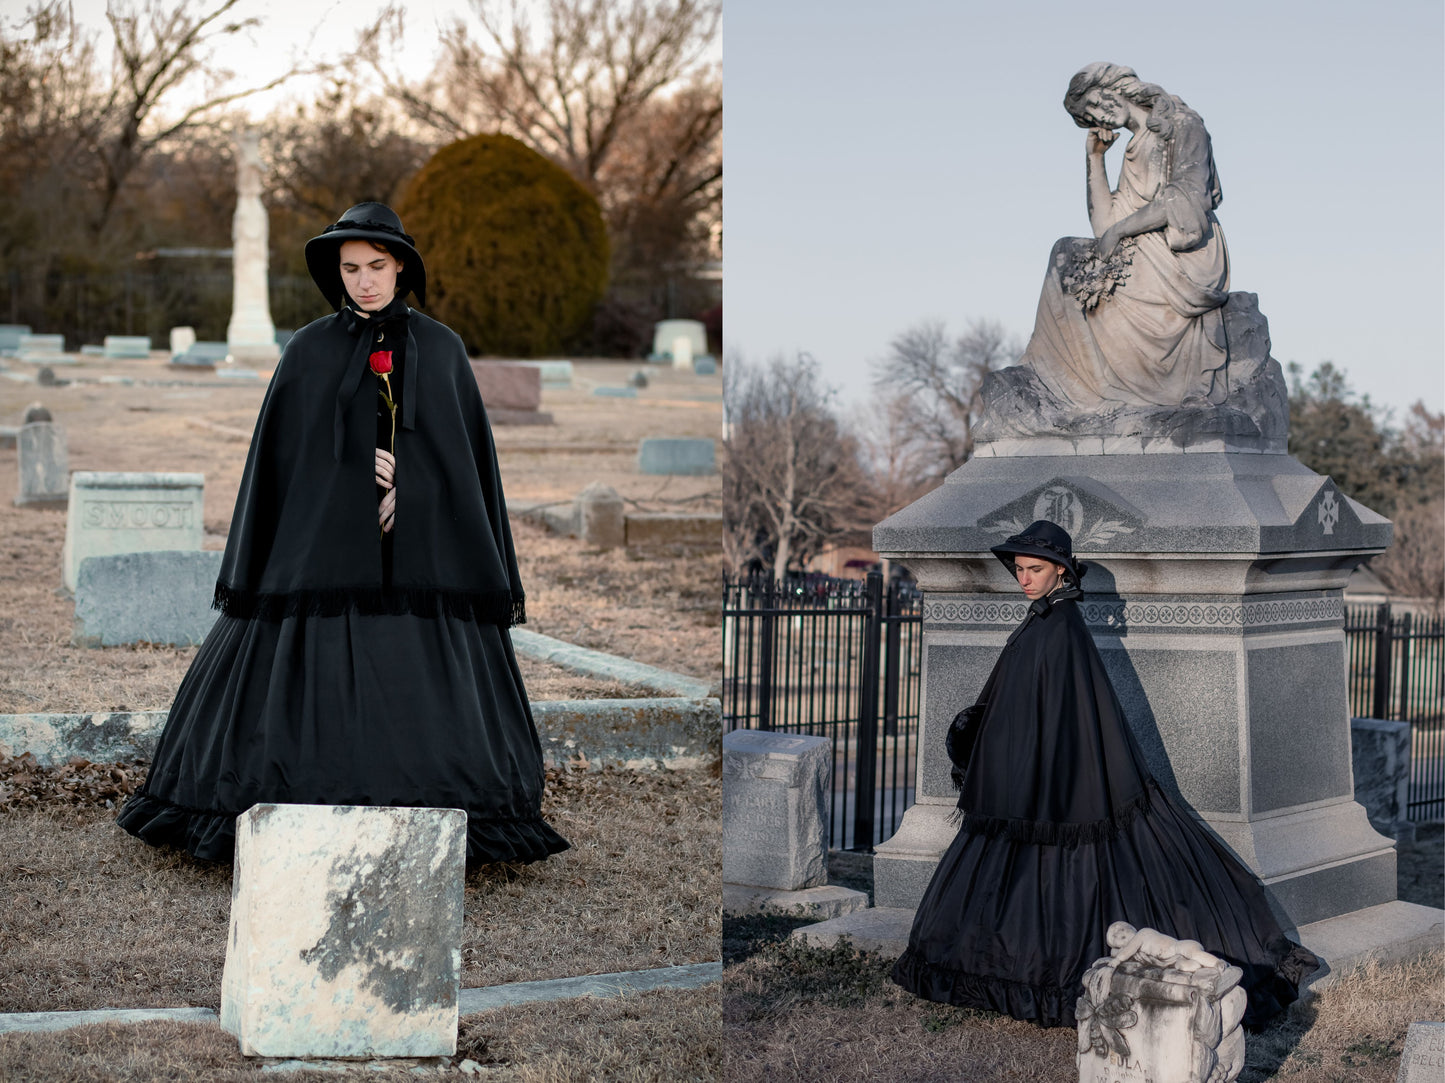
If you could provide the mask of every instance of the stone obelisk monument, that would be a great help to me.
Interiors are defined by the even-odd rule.
[[[247,128],[237,142],[237,204],[233,220],[233,312],[228,326],[227,341],[230,359],[241,364],[260,365],[273,363],[280,357],[269,307],[267,270],[268,258],[268,218],[261,199],[263,166],[259,155],[259,132]]]
[[[1089,206],[1095,238],[1063,238],[1051,254],[1032,338],[1019,365],[988,376],[975,456],[936,489],[875,527],[874,549],[912,570],[924,592],[923,685],[916,803],[875,855],[875,911],[814,926],[818,938],[849,932],[858,943],[901,950],[911,916],[958,826],[945,737],[954,714],[973,702],[1027,602],[990,548],[1039,518],[1064,526],[1090,567],[1079,603],[1152,770],[1263,880],[1282,922],[1333,966],[1370,950],[1400,954],[1439,942],[1445,912],[1396,900],[1396,855],[1392,840],[1377,833],[1354,798],[1342,591],[1353,568],[1390,545],[1392,525],[1287,454],[1288,398],[1255,294],[1228,292],[1229,267],[1215,210],[1221,193],[1204,122],[1185,104],[1121,66],[1098,63],[1078,73],[1064,102],[1085,134]],[[1120,127],[1132,135],[1116,190],[1108,183],[1103,155]]]

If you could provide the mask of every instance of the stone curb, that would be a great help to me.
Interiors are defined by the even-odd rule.
[[[585,760],[592,767],[612,766],[630,769],[680,769],[714,763],[721,754],[721,707],[718,699],[660,698],[642,699],[534,701],[531,705],[546,760],[559,765]],[[113,762],[151,756],[169,711],[151,711],[0,715],[0,754],[18,756],[30,752],[43,767],[61,764],[77,755],[94,762]]]
[[[617,656],[567,643],[549,636],[514,627],[511,631],[512,642],[517,653],[530,658],[547,661],[581,674],[612,679],[645,688],[664,695],[698,699],[719,695],[709,682]]]
[[[470,1015],[503,1007],[587,996],[608,997],[664,989],[693,989],[718,981],[722,976],[722,962],[708,962],[634,971],[527,982],[459,990],[459,1015]],[[93,1024],[131,1024],[155,1021],[216,1022],[218,1014],[211,1008],[189,1007],[164,1009],[111,1009],[0,1014],[0,1034],[55,1031]],[[297,1064],[311,1067],[310,1061]]]

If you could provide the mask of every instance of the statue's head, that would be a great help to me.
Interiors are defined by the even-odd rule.
[[[1106,942],[1109,947],[1116,950],[1125,946],[1134,935],[1136,930],[1132,925],[1124,921],[1118,921],[1111,924],[1106,931]]]
[[[1075,74],[1069,84],[1063,104],[1078,126],[1084,128],[1117,128],[1123,126],[1121,103],[1126,100],[1149,109],[1162,90],[1156,86],[1142,82],[1132,68],[1105,62],[1097,62],[1088,65]]]

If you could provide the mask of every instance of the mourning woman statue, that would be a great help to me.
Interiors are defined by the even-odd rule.
[[[1229,268],[1224,239],[1213,211],[1222,198],[1208,134],[1199,115],[1157,85],[1142,82],[1131,68],[1096,62],[1075,74],[1063,103],[1078,125],[1085,128],[1088,210],[1096,241],[1067,237],[1055,245],[1039,304],[1035,328],[1023,361],[1059,402],[1086,412],[1107,402],[1172,407],[1221,401],[1228,390],[1222,374],[1228,357],[1223,308],[1228,296]],[[1131,133],[1115,190],[1109,188],[1103,157],[1122,127]]]

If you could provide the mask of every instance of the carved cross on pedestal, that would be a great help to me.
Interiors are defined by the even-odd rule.
[[[1321,500],[1318,512],[1318,520],[1322,527],[1325,535],[1332,535],[1334,526],[1340,517],[1340,509],[1335,494],[1332,490],[1326,490]]]

